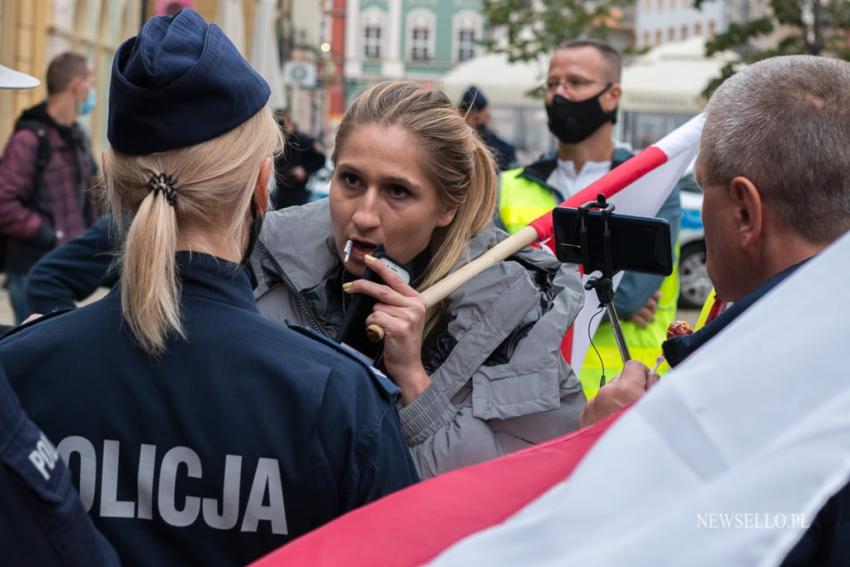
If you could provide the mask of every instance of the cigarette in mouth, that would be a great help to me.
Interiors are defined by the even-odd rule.
[[[344,261],[343,259],[344,264],[348,262],[350,257],[353,245],[352,239],[351,241],[350,239],[346,241],[344,248]]]

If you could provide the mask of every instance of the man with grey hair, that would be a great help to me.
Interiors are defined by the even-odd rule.
[[[774,57],[751,65],[724,82],[709,101],[695,173],[704,190],[703,217],[705,228],[707,269],[720,298],[735,303],[694,335],[672,338],[663,344],[666,359],[675,367],[794,271],[850,229],[850,175],[846,172],[850,159],[850,62],[813,56]],[[850,523],[850,491],[846,486],[828,502],[783,565],[850,565],[850,547],[843,532]]]
[[[707,269],[719,297],[735,304],[696,334],[665,341],[664,354],[672,366],[678,364],[770,289],[850,228],[850,176],[846,173],[850,157],[850,105],[846,104],[850,86],[850,62],[811,56],[787,56],[768,59],[750,66],[724,82],[708,103],[695,175],[705,193],[702,214],[705,227]]]

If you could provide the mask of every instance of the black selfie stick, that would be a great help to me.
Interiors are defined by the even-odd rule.
[[[613,204],[606,202],[604,195],[599,194],[596,201],[591,201],[582,205],[578,209],[580,224],[580,237],[582,265],[587,274],[594,270],[592,260],[590,256],[590,245],[586,220],[587,213],[591,210],[599,210],[603,221],[603,266],[600,276],[591,277],[584,286],[586,290],[595,290],[600,303],[599,307],[605,307],[612,327],[619,352],[624,364],[631,358],[621,330],[615,307],[613,303],[614,291],[612,279],[615,273],[613,268],[612,237],[609,222],[610,217],[615,208]]]

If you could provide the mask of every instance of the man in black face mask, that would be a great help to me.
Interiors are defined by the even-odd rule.
[[[622,90],[620,85],[621,61],[618,52],[606,44],[594,40],[578,39],[565,42],[558,47],[550,59],[545,88],[545,100],[549,129],[558,140],[558,148],[527,167],[505,171],[502,175],[498,219],[508,231],[513,233],[592,183],[633,155],[629,150],[615,146],[612,136]],[[652,366],[660,351],[660,344],[666,337],[666,328],[675,316],[678,286],[676,269],[669,278],[626,272],[618,287],[614,301],[632,357]],[[603,361],[605,373],[610,379],[623,369],[609,323],[600,324],[593,341],[602,359],[593,352],[588,353],[581,368],[580,377],[587,397],[592,398],[599,389]],[[677,241],[680,215],[679,190],[677,186],[657,214],[670,223],[673,244]]]

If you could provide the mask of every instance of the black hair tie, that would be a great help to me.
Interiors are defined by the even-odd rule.
[[[152,175],[148,182],[148,190],[155,193],[160,192],[171,206],[175,206],[176,190],[172,176],[161,173]]]

